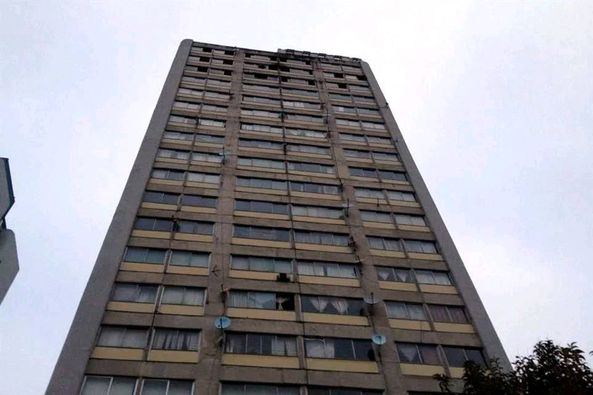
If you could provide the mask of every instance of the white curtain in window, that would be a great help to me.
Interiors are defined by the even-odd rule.
[[[273,336],[271,346],[272,355],[292,356],[296,356],[296,343],[295,339],[291,337],[279,336]]]
[[[336,298],[331,301],[332,306],[340,313],[338,314],[344,315],[348,313],[348,302],[346,299],[340,298]]]
[[[310,300],[314,308],[320,313],[324,311],[330,301],[326,298],[320,297],[311,297]]]
[[[325,347],[323,340],[313,339],[306,339],[305,341],[307,357],[318,358],[326,358]]]

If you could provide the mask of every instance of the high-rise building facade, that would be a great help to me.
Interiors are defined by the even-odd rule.
[[[503,348],[413,160],[369,66],[360,59],[289,50],[270,52],[183,41],[179,48],[46,393],[95,395],[286,394],[316,395],[359,394],[424,394],[439,391],[433,376],[435,372],[459,378],[466,359],[481,363],[493,357],[509,366]]]

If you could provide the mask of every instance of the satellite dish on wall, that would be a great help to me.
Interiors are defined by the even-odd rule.
[[[378,303],[378,298],[377,300],[372,292],[370,295],[371,296],[365,296],[363,299],[366,304],[373,305]]]
[[[378,334],[373,334],[373,335],[371,338],[372,342],[377,345],[382,345],[386,343],[386,338],[384,335]]]
[[[215,319],[215,327],[219,329],[223,329],[223,330],[231,326],[231,320],[229,317],[225,316],[221,316]]]

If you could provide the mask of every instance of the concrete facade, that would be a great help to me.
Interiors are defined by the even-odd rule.
[[[439,391],[432,374],[445,373],[458,378],[461,370],[452,355],[498,358],[508,367],[508,360],[474,287],[409,152],[369,66],[358,59],[286,50],[267,52],[186,41],[181,43],[46,393],[51,394],[76,394],[123,385],[130,394],[145,394],[161,378],[171,394],[254,393],[248,385],[267,383],[279,393],[326,393],[345,388],[362,393],[411,394]],[[237,351],[228,337],[245,335],[260,342],[260,351]],[[224,331],[215,328],[214,321],[222,315],[231,317],[231,326]],[[203,295],[190,303],[184,298],[172,304],[170,295]],[[132,288],[154,292],[154,299],[130,293]],[[373,334],[384,335],[385,345],[371,344]],[[181,345],[196,332],[199,346]],[[290,344],[281,352],[277,350],[278,338]],[[165,347],[159,344],[161,332],[168,335]],[[270,336],[274,336],[275,351],[267,348]],[[189,257],[183,265],[176,257]],[[173,385],[185,388],[173,393]]]

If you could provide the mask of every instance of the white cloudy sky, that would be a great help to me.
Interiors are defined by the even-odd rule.
[[[370,63],[510,357],[527,353],[537,340],[548,337],[560,342],[577,341],[584,349],[593,350],[593,310],[591,306],[593,214],[593,3],[589,1],[434,1],[382,2],[310,1],[210,1],[125,2],[0,1],[0,89],[1,99],[0,156],[10,157],[17,202],[7,220],[17,234],[21,271],[0,309],[0,394],[39,394],[44,391],[175,52],[182,38],[259,49],[291,48],[361,57]]]

